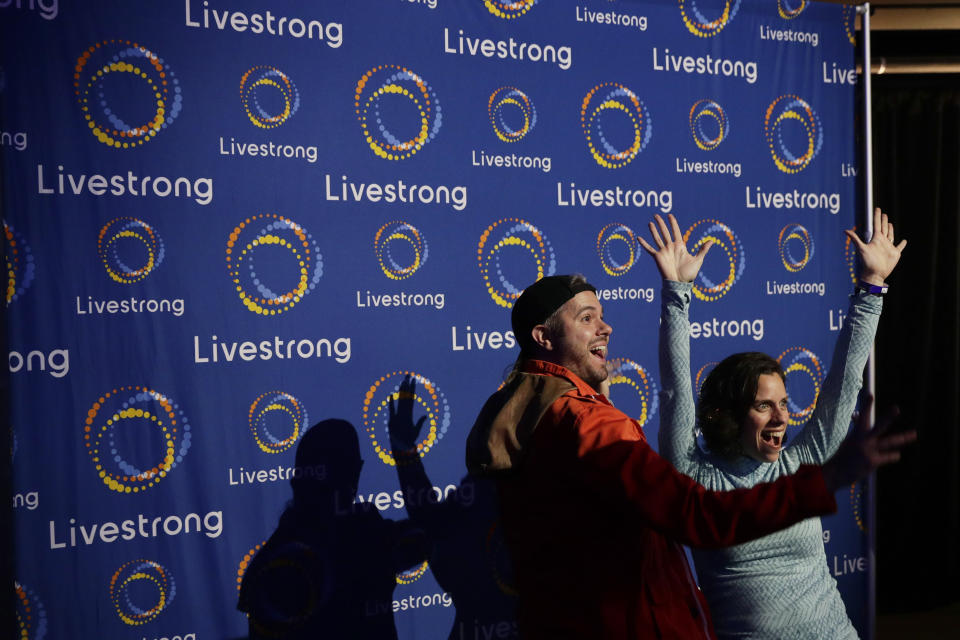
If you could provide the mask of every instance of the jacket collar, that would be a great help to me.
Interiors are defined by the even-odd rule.
[[[581,379],[567,368],[557,364],[541,360],[531,359],[525,361],[521,366],[520,370],[525,373],[545,375],[551,375],[564,378],[575,385],[578,395],[596,398],[601,398],[608,403],[605,397]]]

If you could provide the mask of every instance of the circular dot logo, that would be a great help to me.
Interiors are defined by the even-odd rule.
[[[652,120],[645,105],[633,91],[620,83],[603,83],[591,89],[583,99],[581,107],[581,123],[591,155],[600,166],[613,169],[627,165],[648,145],[652,135]]]
[[[130,217],[120,217],[109,222],[99,231],[97,246],[99,257],[111,279],[118,283],[129,284],[137,282],[145,278],[162,263],[165,251],[163,241],[153,227],[144,221]]]
[[[488,227],[481,236],[478,248],[479,267],[487,290],[496,304],[509,309],[522,292],[522,288],[515,283],[519,282],[524,287],[546,276],[555,275],[556,261],[552,245],[537,227],[521,219],[507,218],[498,221]]]
[[[260,214],[244,220],[229,235],[226,251],[226,261],[229,274],[245,307],[252,312],[262,315],[276,315],[291,309],[316,287],[323,273],[323,263],[319,248],[312,236],[301,226],[288,218],[275,214]],[[268,253],[271,259],[265,260],[259,264],[253,258],[258,254]],[[280,287],[280,293],[275,292],[271,285],[282,281],[289,283]],[[286,260],[274,259],[278,249]],[[250,284],[256,292],[249,291]]]
[[[141,625],[152,621],[173,601],[176,591],[174,579],[168,570],[154,560],[138,559],[123,564],[112,576],[109,585],[109,596],[121,620],[128,625]]]
[[[359,80],[355,90],[355,108],[366,142],[377,156],[390,160],[402,160],[415,154],[436,136],[442,124],[442,111],[436,95],[431,86],[420,76],[407,68],[394,65],[380,65],[366,72]]]
[[[745,267],[745,255],[742,244],[732,229],[722,222],[712,219],[706,219],[697,222],[686,231],[683,237],[684,241],[690,249],[691,254],[696,254],[703,243],[710,239],[714,240],[714,247],[708,257],[717,255],[718,248],[726,256],[727,268],[721,272],[722,278],[713,279],[707,274],[706,263],[697,276],[692,288],[696,298],[706,301],[714,301],[726,295],[742,275]]]
[[[540,0],[483,0],[484,6],[488,9],[490,13],[502,19],[515,19],[527,13]]]
[[[175,120],[182,108],[182,97],[178,79],[163,58],[139,44],[128,40],[105,40],[90,47],[79,56],[74,67],[74,84],[75,94],[88,127],[100,142],[114,148],[132,148],[143,144],[152,139]],[[132,125],[125,118],[132,120]]]
[[[424,575],[428,569],[429,564],[426,560],[420,564],[408,570],[400,572],[396,574],[396,583],[400,585],[406,585],[414,583]]]
[[[280,391],[269,391],[257,397],[250,407],[248,414],[249,425],[254,439],[261,450],[267,453],[276,454],[290,449],[306,429],[308,424],[308,417],[304,404],[290,394]]]
[[[22,235],[4,220],[3,224],[4,228],[6,269],[6,304],[9,305],[21,297],[31,285],[35,276],[35,265],[32,251],[25,241]]]
[[[488,101],[488,114],[495,133],[499,139],[505,142],[517,142],[527,135],[534,127],[537,121],[536,110],[530,98],[518,88],[510,86],[504,86],[493,92]]]
[[[814,255],[814,246],[812,238],[808,230],[799,224],[788,224],[781,231],[778,238],[778,251],[784,267],[791,272],[797,272],[803,269]]]
[[[855,6],[851,5],[842,5],[842,18],[844,31],[848,40],[851,45],[856,45],[856,21],[857,11]]]
[[[302,632],[307,622],[315,619],[316,612],[330,606],[336,576],[330,568],[330,559],[318,553],[319,549],[295,540],[272,547],[264,547],[264,543],[257,545],[245,555],[238,568],[238,589],[246,581],[244,589],[249,595],[247,601],[251,608],[248,613],[250,626],[255,632],[254,637],[273,638],[284,638],[295,637]],[[250,564],[257,550],[265,556],[257,559],[255,567],[250,571]]]
[[[866,533],[867,529],[865,518],[865,512],[863,495],[864,493],[863,483],[859,481],[850,485],[850,500],[853,516],[857,526],[860,531]]]
[[[635,262],[638,244],[634,233],[628,226],[618,223],[610,223],[603,227],[597,237],[597,250],[600,257],[602,267],[607,274],[615,277],[624,275],[631,269]]]
[[[238,593],[241,589],[244,577],[254,556],[266,544],[265,540],[258,544],[257,544],[245,553],[238,565],[236,583]]]
[[[725,139],[729,133],[729,124],[726,114],[721,106],[716,101],[708,99],[701,99],[692,105],[689,116],[689,125],[695,144],[702,150],[712,150],[717,148]]]
[[[818,357],[810,350],[800,347],[793,347],[784,351],[777,359],[784,371],[788,393],[789,425],[800,425],[806,422],[814,410],[824,375],[822,365]]]
[[[694,382],[694,386],[697,397],[699,398],[702,390],[702,387],[709,374],[718,363],[717,361],[712,361],[705,364],[697,371]]]
[[[180,463],[190,447],[192,437],[189,423],[177,404],[158,392],[143,386],[126,386],[109,391],[96,400],[88,411],[84,421],[84,444],[102,481],[109,489],[122,493],[138,493],[156,485]]]
[[[823,135],[820,118],[810,105],[800,97],[790,94],[779,97],[770,104],[765,113],[764,124],[765,136],[775,165],[783,172],[792,174],[800,172],[807,167],[822,147]],[[796,153],[798,149],[803,153]]]
[[[497,520],[493,522],[487,531],[485,542],[486,559],[495,583],[500,591],[507,596],[516,598],[519,594],[514,582],[512,564],[503,535],[501,523]]]
[[[632,387],[637,396],[638,402],[627,400],[624,410],[629,415],[635,415],[641,427],[645,426],[656,413],[658,408],[658,388],[652,377],[646,369],[634,361],[624,358],[615,358],[610,361],[611,368],[608,378],[612,387],[622,383]],[[618,398],[618,407],[622,403]]]
[[[14,582],[15,592],[16,640],[42,640],[46,635],[48,622],[45,607],[32,590],[16,581]]]
[[[777,0],[778,12],[781,18],[788,19],[793,19],[799,16],[807,6],[807,0]]]
[[[724,0],[720,2],[713,0],[679,0],[679,8],[685,25],[692,34],[704,38],[712,37],[720,33],[735,16],[739,9],[742,0]],[[709,17],[700,9],[700,5],[709,5],[711,13]],[[722,8],[717,15],[716,8],[722,3]]]
[[[446,435],[451,423],[451,413],[447,399],[433,381],[413,371],[395,371],[377,379],[366,392],[363,402],[363,426],[377,455],[382,462],[391,466],[411,464],[415,455],[422,459]],[[400,399],[411,400],[426,416],[425,424],[426,434],[416,445],[416,454],[394,455],[389,438],[389,406]],[[415,381],[417,391],[412,395],[401,391],[401,384],[408,375]]]
[[[279,69],[265,64],[251,68],[242,75],[240,86],[241,102],[245,112],[250,120],[255,126],[266,129],[275,128],[285,123],[299,109],[300,103],[299,91],[288,75]]]
[[[428,255],[428,245],[421,232],[415,226],[403,221],[390,221],[379,228],[375,234],[374,243],[374,251],[381,269],[388,278],[395,280],[402,280],[411,276],[426,262]]]
[[[849,237],[845,235],[844,254],[844,261],[847,267],[852,283],[856,284],[858,280],[857,273],[858,250],[853,242]],[[852,230],[857,233],[858,227],[855,225]]]

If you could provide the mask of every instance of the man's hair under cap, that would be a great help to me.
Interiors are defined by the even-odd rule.
[[[519,343],[522,353],[528,353],[534,350],[535,344],[531,332],[536,325],[544,323],[551,315],[577,294],[586,291],[596,292],[596,288],[588,283],[583,277],[578,275],[558,275],[545,277],[533,283],[525,289],[514,304],[512,311],[511,321],[514,334]]]

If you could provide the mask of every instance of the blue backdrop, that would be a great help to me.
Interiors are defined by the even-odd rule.
[[[735,351],[762,350],[783,359],[795,431],[804,423],[824,377],[851,288],[854,253],[842,234],[858,215],[853,11],[800,0],[516,1],[477,0],[89,2],[0,0],[0,138],[12,405],[17,611],[22,638],[234,638],[246,635],[247,619],[237,608],[239,582],[291,498],[290,477],[329,472],[323,464],[294,470],[298,444],[309,425],[332,418],[346,421],[359,438],[360,477],[356,501],[370,503],[377,527],[412,517],[434,542],[430,558],[398,573],[390,594],[367,603],[367,615],[391,618],[400,638],[512,638],[513,592],[493,510],[464,478],[464,440],[480,407],[517,355],[508,311],[523,286],[544,275],[582,271],[598,288],[613,334],[614,402],[641,420],[652,443],[659,425],[656,335],[660,293],[658,273],[634,240],[656,213],[677,215],[691,246],[710,236],[717,241],[698,280],[691,320],[696,384],[713,363]],[[861,485],[838,497],[839,512],[823,522],[827,555],[854,624],[865,630],[867,558]],[[407,372],[418,378],[415,417],[425,416],[418,464],[396,465],[386,428],[389,401]],[[356,538],[320,560],[312,607],[338,589],[344,567],[390,566],[395,557]],[[346,442],[343,458],[357,457],[356,446]]]

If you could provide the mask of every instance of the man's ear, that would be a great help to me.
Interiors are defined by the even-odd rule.
[[[531,331],[532,337],[536,344],[543,349],[548,351],[552,350],[553,346],[549,330],[545,325],[540,324],[533,327]]]

